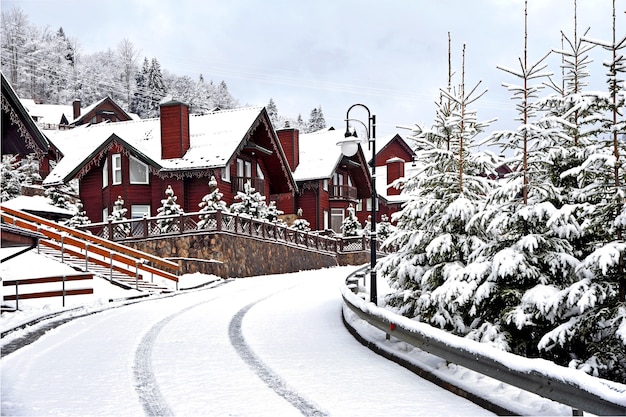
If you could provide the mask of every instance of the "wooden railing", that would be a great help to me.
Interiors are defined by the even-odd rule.
[[[93,294],[93,288],[67,289],[65,285],[67,281],[92,280],[94,274],[89,273],[85,274],[78,274],[36,278],[30,278],[11,280],[3,280],[3,286],[15,286],[15,295],[5,295],[3,298],[4,301],[15,301],[15,310],[19,309],[19,299],[27,299],[53,297],[62,297],[62,305],[65,306],[65,297],[72,295],[80,295]],[[62,282],[62,290],[57,290],[29,293],[20,293],[20,286],[35,284],[40,284],[57,283]]]
[[[136,275],[141,271],[178,283],[178,278],[175,274],[165,271],[164,268],[177,271],[178,267],[177,263],[104,239],[86,232],[63,226],[40,217],[2,206],[0,216],[3,222],[16,225],[25,229],[38,231],[52,241],[45,244],[64,247],[68,245],[81,251],[80,256],[93,262],[95,258],[89,259],[89,254],[102,256],[113,264],[113,261],[134,269]]]
[[[119,253],[124,254],[130,257],[144,260],[144,263],[148,263],[157,268],[164,269],[170,271],[177,271],[179,267],[177,263],[122,245],[115,243],[113,239],[109,239],[93,234],[87,233],[83,231],[61,225],[55,222],[30,214],[21,211],[8,208],[4,206],[0,206],[3,216],[7,214],[19,219],[26,221],[24,225],[16,224],[30,230],[37,230],[37,227],[33,228],[33,225],[27,223],[29,222],[48,227],[68,234],[75,238],[98,245]],[[12,219],[7,218],[6,223],[15,223]]]
[[[302,247],[318,251],[334,253],[363,251],[369,250],[370,240],[366,237],[345,238],[324,236],[314,232],[304,232],[279,224],[235,214],[219,211],[203,213],[188,213],[176,215],[109,222],[96,223],[84,226],[85,230],[104,239],[116,241],[123,241],[206,232],[216,232],[247,236],[264,240],[283,243],[293,246]],[[380,246],[378,241],[378,251],[383,252]]]
[[[235,194],[238,192],[245,192],[245,184],[247,183],[258,192],[262,195],[264,195],[265,186],[265,182],[262,178],[240,177],[233,177],[231,183],[231,192]]]
[[[344,185],[332,185],[330,192],[330,198],[336,199],[347,200],[357,200],[357,191],[356,187],[352,186]]]

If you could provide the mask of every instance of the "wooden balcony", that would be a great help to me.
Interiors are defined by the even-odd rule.
[[[246,183],[250,184],[254,189],[262,195],[264,195],[265,185],[265,180],[260,178],[240,177],[233,177],[231,184],[231,191],[235,194],[240,191],[241,192],[245,192],[245,187],[244,187]]]
[[[357,191],[356,187],[352,186],[344,185],[333,185],[330,189],[330,198],[340,200],[357,200]]]

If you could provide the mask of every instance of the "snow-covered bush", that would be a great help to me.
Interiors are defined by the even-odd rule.
[[[174,194],[174,191],[169,184],[165,192],[165,198],[161,200],[162,205],[163,206],[157,209],[157,217],[162,217],[167,216],[178,215],[183,213],[183,211],[179,204],[176,203],[177,198]],[[158,225],[162,233],[168,232],[175,224],[182,228],[182,225],[178,225],[178,219],[174,218],[166,218],[158,220]]]
[[[112,213],[108,216],[107,220],[111,222],[120,222],[128,219],[126,217],[127,210],[124,206],[124,200],[119,196],[114,204]],[[115,226],[115,234],[119,234],[127,237],[130,233],[130,224],[125,223]]]
[[[346,211],[347,211],[347,215],[344,219],[341,226],[341,230],[344,237],[352,237],[359,236],[361,229],[361,225],[356,217],[354,205],[350,204]]]
[[[209,184],[209,193],[204,196],[199,204],[200,210],[199,221],[197,227],[200,229],[208,227],[211,216],[208,214],[219,210],[223,212],[227,212],[228,208],[225,202],[221,200],[224,194],[219,191],[217,180],[212,175]]]
[[[13,199],[21,194],[21,190],[22,176],[18,169],[20,163],[16,155],[2,155],[2,159],[0,167],[0,201],[4,202]]]
[[[252,218],[263,219],[267,218],[268,212],[268,207],[265,201],[265,196],[263,196],[253,188],[250,184],[246,183],[244,186],[244,192],[239,191],[233,200],[240,200],[232,203],[230,207],[230,212],[237,214],[242,214]]]
[[[83,204],[80,201],[75,204],[75,210],[73,216],[64,224],[67,226],[76,228],[82,226],[87,225],[91,223],[91,221],[84,210]]]

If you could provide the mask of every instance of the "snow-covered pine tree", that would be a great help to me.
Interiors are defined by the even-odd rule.
[[[358,220],[355,213],[355,209],[351,202],[346,210],[347,214],[342,223],[341,227],[342,235],[345,237],[354,237],[359,235],[361,230],[361,225]]]
[[[265,201],[266,198],[254,189],[249,183],[244,183],[244,192],[238,191],[234,199],[240,201],[233,202],[229,208],[232,213],[245,215],[245,216],[258,219],[265,219],[267,216],[267,205]]]
[[[149,99],[148,86],[148,74],[150,70],[150,65],[147,57],[144,57],[143,65],[141,70],[136,72],[135,79],[136,89],[131,100],[130,107],[130,111],[137,114],[141,117],[144,118],[148,117],[148,103]]]
[[[160,102],[167,94],[160,65],[157,59],[153,58],[151,62],[147,76],[147,88],[149,93],[148,110],[147,108],[148,117],[158,117],[159,113],[159,106]]]
[[[46,187],[45,192],[45,196],[49,198],[53,205],[65,209],[71,209],[71,196],[72,192],[71,187],[65,184],[61,184],[48,187]]]
[[[63,224],[67,226],[77,228],[81,226],[87,225],[91,223],[91,221],[88,217],[83,205],[80,201],[75,204],[75,211],[72,217]]]
[[[278,112],[278,110],[276,104],[272,98],[271,97],[266,107],[267,112],[271,122],[275,129],[281,127],[279,126],[280,122],[280,118]]]
[[[540,353],[559,363],[579,368],[591,374],[622,382],[626,379],[626,308],[621,287],[626,276],[623,268],[626,245],[621,234],[626,224],[626,190],[620,179],[625,177],[624,168],[618,161],[626,155],[623,143],[618,143],[616,132],[624,130],[624,119],[615,117],[622,112],[624,94],[623,81],[618,78],[625,68],[623,55],[615,52],[626,45],[626,37],[620,42],[593,42],[612,52],[613,60],[608,62],[609,93],[582,92],[572,80],[581,79],[585,71],[566,60],[569,88],[564,88],[563,103],[573,103],[570,109],[564,106],[564,117],[567,121],[563,128],[573,139],[574,145],[564,149],[563,154],[575,156],[569,159],[573,165],[559,175],[569,183],[569,201],[560,210],[578,220],[579,226],[575,228],[570,224],[563,227],[574,247],[572,253],[582,260],[577,269],[577,279],[572,281],[565,280],[527,292],[518,311],[522,310],[526,319],[521,323],[536,328],[535,322],[540,319],[551,324],[551,329],[538,334]],[[583,40],[572,44],[577,46],[570,56],[578,58],[577,50],[590,50]]]
[[[267,220],[270,222],[284,225],[284,221],[278,217],[281,215],[285,213],[283,211],[278,209],[275,201],[270,201],[270,203],[267,207],[265,218]]]
[[[199,204],[200,209],[199,220],[197,227],[200,229],[208,227],[212,218],[214,218],[209,214],[219,210],[226,213],[228,210],[226,203],[221,200],[224,194],[219,191],[217,180],[212,175],[209,184],[209,193],[204,196]]]
[[[0,201],[2,202],[10,200],[20,195],[21,195],[22,174],[19,170],[20,163],[16,155],[10,155],[2,155],[2,159],[0,167]]]
[[[377,237],[381,243],[384,243],[387,238],[394,232],[395,228],[391,223],[389,218],[386,214],[382,214],[380,222],[377,222]]]
[[[564,206],[569,196],[570,184],[562,179],[561,172],[576,163],[575,152],[564,151],[574,143],[560,128],[564,120],[553,111],[544,116],[543,102],[537,98],[544,85],[539,82],[549,75],[543,62],[548,54],[532,65],[528,65],[527,35],[524,39],[524,54],[519,69],[500,68],[520,79],[520,84],[504,84],[518,103],[520,127],[513,131],[496,132],[491,136],[514,154],[509,162],[514,170],[489,197],[487,208],[474,218],[470,230],[482,231],[485,243],[471,257],[472,267],[467,276],[473,280],[475,287],[473,294],[471,313],[475,315],[480,326],[470,335],[477,340],[496,336],[514,353],[526,356],[538,356],[538,337],[552,327],[545,314],[538,314],[528,305],[535,304],[553,288],[559,285],[568,285],[577,281],[576,272],[579,262],[570,238],[577,237],[580,225],[570,209]],[[525,32],[527,27],[527,3],[525,3]]]
[[[178,203],[176,203],[177,198],[170,184],[165,191],[165,198],[161,200],[162,205],[163,206],[157,209],[157,217],[163,217],[183,214],[184,212]],[[179,224],[178,219],[172,218],[166,218],[162,219],[159,219],[157,223],[162,233],[168,233],[174,226],[183,227]]]
[[[326,124],[321,105],[317,108],[312,109],[310,115],[306,131],[308,133],[315,132],[325,128]]]
[[[416,125],[410,138],[416,142],[416,163],[420,168],[415,176],[406,180],[401,191],[409,198],[402,210],[394,214],[397,229],[384,243],[398,249],[379,263],[379,269],[395,291],[386,297],[387,303],[402,314],[434,325],[460,335],[469,335],[474,329],[476,313],[470,310],[476,284],[468,275],[472,273],[471,256],[483,243],[477,231],[467,231],[472,217],[483,209],[486,197],[495,185],[489,176],[495,171],[496,159],[489,153],[477,152],[478,137],[492,121],[478,122],[476,111],[469,107],[487,91],[478,91],[479,83],[466,93],[464,75],[464,46],[462,79],[458,87],[452,88],[450,69],[447,88],[441,90],[442,97],[437,104],[437,115],[434,126],[429,129]],[[502,341],[492,340],[497,344]]]
[[[42,179],[39,173],[39,162],[38,157],[34,154],[27,154],[20,162],[19,170],[22,178],[22,184],[27,185],[31,185],[35,184],[40,183]]]
[[[114,222],[120,222],[126,220],[128,220],[126,216],[127,210],[124,206],[124,200],[119,195],[113,206],[113,210],[109,216],[108,215],[107,221]],[[126,223],[124,223],[115,226],[114,233],[116,235],[128,236],[130,233],[130,224]]]

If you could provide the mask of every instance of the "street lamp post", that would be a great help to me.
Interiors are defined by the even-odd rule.
[[[371,286],[370,293],[370,301],[377,305],[377,279],[375,267],[376,267],[377,255],[376,208],[377,203],[376,180],[376,116],[371,114],[369,108],[362,104],[354,104],[348,110],[346,114],[346,127],[345,140],[337,144],[341,146],[343,154],[349,157],[354,155],[358,150],[358,139],[356,139],[356,132],[351,134],[349,125],[351,121],[357,122],[363,125],[366,131],[368,144],[368,149],[372,150],[371,171],[372,182],[371,199],[371,221],[370,225],[371,229],[370,238],[370,282]],[[351,119],[349,116],[350,111],[356,107],[363,107],[367,112],[367,125],[358,119]]]

